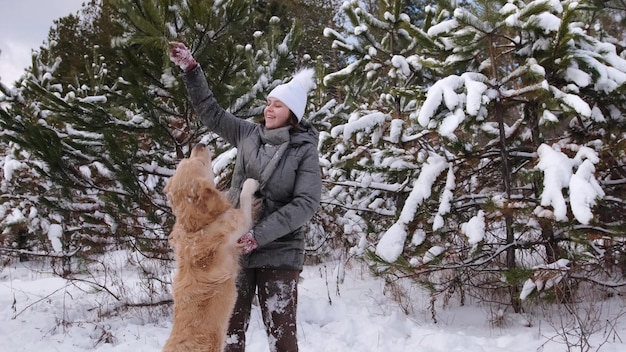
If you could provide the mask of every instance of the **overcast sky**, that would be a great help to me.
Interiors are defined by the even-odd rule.
[[[31,65],[31,53],[33,49],[37,50],[47,38],[49,30],[54,20],[70,14],[76,14],[85,0],[0,0],[0,80],[6,85],[11,86],[22,75],[25,68]]]

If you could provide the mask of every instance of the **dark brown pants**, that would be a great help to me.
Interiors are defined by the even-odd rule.
[[[298,352],[296,319],[297,303],[297,288],[300,271],[294,270],[252,269],[242,269],[237,280],[238,295],[228,331],[227,345],[224,352],[245,352],[245,333],[249,325],[252,301],[255,293],[257,293],[262,316],[269,342],[271,352]]]

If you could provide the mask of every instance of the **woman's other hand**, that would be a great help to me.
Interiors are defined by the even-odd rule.
[[[247,254],[251,252],[258,247],[258,244],[255,239],[253,235],[253,230],[251,230],[238,239],[237,243],[238,243],[242,254]]]

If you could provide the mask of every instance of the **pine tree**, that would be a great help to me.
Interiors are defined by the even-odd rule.
[[[387,1],[378,3],[378,11],[382,18],[377,17],[359,2],[344,3],[343,9],[345,16],[350,22],[349,31],[344,33],[330,29],[325,33],[334,40],[334,47],[341,51],[344,57],[350,57],[351,61],[345,68],[327,75],[324,82],[328,88],[337,87],[339,105],[336,107],[329,138],[324,148],[326,162],[331,165],[328,180],[334,185],[329,192],[336,205],[343,205],[347,208],[343,215],[344,230],[353,253],[362,253],[378,240],[397,218],[410,191],[410,183],[419,176],[419,166],[414,160],[425,161],[432,149],[419,127],[410,119],[416,108],[416,95],[420,94],[420,87],[429,83],[437,76],[442,64],[436,60],[426,61],[423,55],[435,47],[424,31],[411,23],[409,16],[403,13],[404,1]],[[412,221],[409,231],[419,231],[418,221]]]
[[[326,30],[335,40],[334,45],[354,58],[348,66],[325,77],[329,85],[340,83],[351,115],[333,129],[334,149],[329,149],[327,157],[337,168],[330,171],[336,183],[332,196],[351,209],[347,217],[358,224],[349,227],[357,238],[369,235],[370,244],[353,240],[356,251],[369,253],[374,268],[394,276],[409,276],[433,290],[433,297],[457,293],[462,301],[467,290],[479,290],[485,299],[511,304],[516,311],[521,311],[520,290],[532,267],[565,258],[592,272],[594,260],[579,256],[595,237],[586,237],[593,227],[606,235],[620,232],[621,222],[602,220],[604,202],[591,198],[581,210],[567,183],[561,187],[566,196],[554,202],[547,155],[558,155],[571,169],[572,177],[595,191],[598,198],[611,189],[610,182],[600,192],[598,180],[609,178],[601,156],[620,139],[605,133],[609,125],[621,128],[618,117],[623,110],[624,62],[614,45],[592,36],[584,24],[589,18],[590,2],[508,1],[475,1],[465,6],[453,1],[439,1],[424,10],[424,21],[419,29],[403,18],[401,1],[380,2],[381,17],[376,17],[355,2],[343,7],[352,24],[349,34]],[[613,213],[621,215],[621,207],[611,200]],[[623,164],[623,154],[609,160]],[[373,208],[382,220],[367,214]],[[600,212],[590,218],[594,207]]]
[[[605,146],[596,144],[597,138],[576,138],[581,128],[586,131],[603,131],[598,119],[606,113],[597,111],[601,105],[616,109],[616,104],[604,105],[619,93],[618,87],[623,84],[623,60],[615,56],[615,48],[585,33],[580,24],[587,14],[585,5],[577,3],[556,4],[541,1],[498,4],[478,1],[470,10],[456,9],[454,13],[457,26],[448,33],[442,32],[439,37],[447,42],[453,42],[455,61],[463,65],[465,74],[450,76],[459,81],[442,92],[431,89],[418,118],[423,126],[438,128],[441,135],[444,130],[452,140],[463,139],[465,145],[481,146],[450,151],[456,154],[480,156],[481,165],[493,165],[496,169],[469,170],[465,178],[463,164],[455,172],[458,188],[466,179],[483,187],[483,195],[498,191],[498,197],[488,196],[489,201],[475,210],[488,212],[487,233],[492,240],[480,245],[481,255],[473,257],[471,262],[482,261],[485,256],[494,258],[501,248],[507,248],[503,261],[511,301],[516,311],[520,311],[518,266],[522,263],[522,269],[566,258],[570,260],[578,259],[580,237],[575,233],[591,226],[591,209],[598,201],[590,198],[581,212],[575,191],[567,189],[576,177],[585,177],[584,187],[596,188],[596,197],[603,197],[604,191],[598,190],[598,180],[593,173],[584,175],[589,167],[594,171]],[[552,165],[545,165],[545,158],[554,152],[572,167],[565,172],[576,172],[562,187],[569,193],[569,198],[553,200]],[[459,132],[450,133],[449,118],[456,115]],[[487,138],[480,145],[470,141],[477,137]],[[459,101],[451,105],[448,97],[457,95]],[[585,259],[575,265],[588,269]],[[477,89],[484,94],[471,98]],[[476,189],[467,182],[466,190]],[[590,243],[590,238],[582,238],[583,243]],[[499,179],[501,186],[492,182]]]
[[[33,65],[15,92],[6,91],[5,108],[1,109],[2,138],[9,147],[7,160],[29,166],[15,169],[14,178],[3,181],[3,188],[17,197],[3,199],[1,220],[4,231],[15,233],[8,222],[13,209],[32,216],[28,230],[18,233],[26,239],[23,253],[57,255],[48,238],[50,225],[63,225],[62,251],[58,255],[92,259],[102,252],[118,249],[132,249],[148,257],[169,260],[168,234],[174,220],[162,192],[166,180],[172,173],[179,159],[186,156],[193,145],[202,140],[213,144],[219,157],[229,158],[229,146],[207,134],[194,115],[177,71],[168,58],[167,43],[173,39],[189,44],[202,66],[219,102],[235,114],[244,118],[258,115],[262,108],[266,92],[295,71],[294,49],[299,40],[300,28],[295,24],[286,35],[271,25],[268,32],[255,34],[253,43],[238,34],[250,17],[250,3],[246,1],[181,1],[174,4],[170,1],[145,1],[141,3],[121,1],[102,1],[98,10],[86,12],[95,16],[87,18],[60,20],[54,33],[67,33],[65,25],[99,29],[97,33],[81,38],[92,54],[68,58],[60,54],[68,43],[61,36],[33,58]],[[150,276],[166,282],[167,264]],[[111,16],[116,26],[99,25],[107,22],[98,16]],[[11,247],[11,236],[3,238],[2,246]],[[223,170],[222,179],[226,180],[228,170]],[[113,45],[102,47],[103,40]]]
[[[254,10],[251,21],[252,25],[248,30],[263,31],[269,29],[270,23],[272,18],[277,17],[282,19],[278,26],[279,30],[285,33],[289,32],[292,23],[296,22],[302,27],[303,39],[297,47],[294,53],[295,59],[297,63],[308,57],[331,64],[333,63],[333,53],[330,40],[323,36],[323,29],[334,24],[334,18],[335,10],[341,2],[338,0],[291,0],[287,1],[275,0],[267,1],[254,1]]]

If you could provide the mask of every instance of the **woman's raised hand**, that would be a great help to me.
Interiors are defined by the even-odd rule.
[[[194,58],[190,50],[183,43],[177,42],[170,42],[170,51],[169,55],[170,59],[173,63],[181,68],[183,72],[187,72],[191,70],[197,66],[197,62]]]

